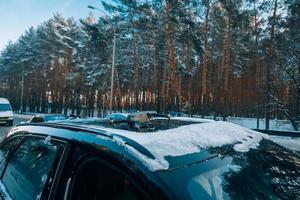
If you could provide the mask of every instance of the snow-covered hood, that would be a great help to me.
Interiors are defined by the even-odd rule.
[[[11,111],[0,111],[0,117],[13,117],[13,112]]]
[[[214,147],[220,147],[224,145],[233,145],[234,150],[240,152],[246,152],[253,148],[257,148],[263,137],[268,137],[265,135],[231,123],[218,121],[211,121],[213,122],[202,123],[189,125],[167,130],[148,133],[133,132],[95,126],[91,126],[94,128],[104,130],[108,132],[124,136],[133,140],[145,147],[148,151],[152,153],[155,159],[151,159],[129,146],[127,147],[129,152],[133,154],[145,164],[149,169],[154,170],[169,169],[169,163],[165,158],[168,156],[180,156],[199,152],[203,149]],[[116,136],[114,139],[121,144],[126,145],[126,143]]]

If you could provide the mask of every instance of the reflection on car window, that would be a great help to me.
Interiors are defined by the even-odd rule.
[[[208,171],[200,175],[196,176],[189,180],[188,185],[187,183],[187,188],[190,195],[193,200],[210,199],[217,199],[228,200],[230,199],[229,195],[225,192],[223,190],[223,183],[224,181],[223,174],[230,171],[237,171],[239,168],[232,165],[224,165],[226,166],[221,166],[218,168],[211,170]]]
[[[214,158],[190,167],[180,168],[175,171],[162,174],[163,177],[173,189],[181,199],[190,199],[194,200],[209,199],[237,200],[246,199],[287,199],[300,200],[300,160],[298,156],[283,148],[282,147],[264,139],[260,141],[260,146],[256,149],[251,149],[247,152],[242,153],[234,151],[229,151],[223,156]],[[210,154],[215,155],[232,147],[223,147],[219,148],[213,148],[209,149]],[[181,185],[179,185],[175,180],[181,180]],[[180,186],[184,185],[187,187]]]
[[[2,182],[12,199],[19,200],[26,200],[39,199],[42,193],[52,166],[57,156],[61,149],[61,146],[50,143],[49,140],[29,138],[24,141],[17,150],[11,158],[5,170],[2,178]]]

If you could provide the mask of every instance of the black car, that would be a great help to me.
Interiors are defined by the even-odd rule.
[[[0,146],[0,199],[30,200],[35,199],[158,199],[180,199],[184,200],[193,199],[300,199],[300,159],[297,154],[282,147],[247,129],[237,129],[233,126],[216,122],[190,125],[155,133],[138,133],[88,125],[75,125],[69,122],[62,123],[23,124],[16,127],[8,134]],[[201,138],[196,138],[204,132],[198,134],[195,130],[210,131],[213,126],[217,131],[209,133]],[[241,130],[245,137],[237,138]],[[219,141],[227,139],[223,146]],[[209,136],[219,133],[214,139]],[[177,139],[178,135],[182,135],[182,140]],[[216,143],[210,146],[208,142]],[[190,144],[178,146],[176,144]],[[196,140],[191,140],[192,136]]]

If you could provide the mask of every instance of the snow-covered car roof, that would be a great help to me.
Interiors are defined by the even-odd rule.
[[[101,130],[114,135],[119,135],[130,139],[140,144],[147,149],[150,153],[154,155],[155,159],[149,158],[133,148],[128,147],[128,151],[133,154],[144,163],[147,167],[153,171],[167,169],[169,168],[169,164],[165,157],[170,156],[180,156],[199,152],[203,149],[214,147],[220,147],[226,145],[233,145],[233,150],[240,152],[246,152],[253,148],[257,148],[262,138],[267,136],[258,132],[231,123],[220,121],[211,121],[204,123],[199,123],[182,126],[171,129],[144,133],[122,130],[95,125],[83,125],[91,128]],[[116,136],[114,138],[120,145],[126,145],[126,142]]]

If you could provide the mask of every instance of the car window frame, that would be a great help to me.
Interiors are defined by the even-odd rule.
[[[35,138],[39,139],[40,138],[45,139],[49,136],[51,136],[51,140],[49,141],[53,141],[63,145],[63,149],[61,151],[60,155],[58,155],[57,159],[56,157],[53,163],[53,166],[51,166],[50,173],[53,169],[53,174],[47,177],[47,180],[41,194],[41,199],[45,198],[50,200],[54,200],[62,171],[64,167],[66,160],[67,159],[70,147],[69,143],[65,140],[60,138],[54,137],[50,135],[46,135],[31,133],[27,135],[25,134],[27,133],[19,132],[21,133],[16,133],[16,135],[3,140],[0,145],[0,149],[3,146],[8,142],[14,139],[15,138],[22,138],[17,147],[13,149],[13,152],[9,153],[8,157],[7,157],[5,165],[3,171],[0,175],[0,181],[2,180],[3,176],[4,173],[11,159],[11,158],[14,154],[16,152],[26,139]],[[51,184],[49,181],[50,177],[52,180]],[[3,198],[0,194],[0,198],[2,199]],[[46,188],[51,188],[47,190]]]
[[[118,171],[130,180],[134,186],[139,192],[143,196],[148,197],[144,199],[157,199],[154,197],[159,197],[158,199],[169,199],[169,194],[166,194],[161,188],[157,187],[156,182],[151,177],[138,166],[131,162],[130,159],[125,158],[124,155],[119,152],[112,152],[106,148],[101,148],[101,146],[94,146],[87,143],[83,143],[79,141],[72,140],[68,140],[70,146],[68,156],[65,164],[59,181],[58,188],[56,193],[55,200],[65,200],[69,198],[72,184],[75,177],[76,172],[83,163],[87,160],[94,159],[101,160],[105,162],[111,166],[114,166]],[[135,167],[128,167],[128,162],[135,165]],[[139,185],[144,185],[147,184],[147,188],[142,187]]]

